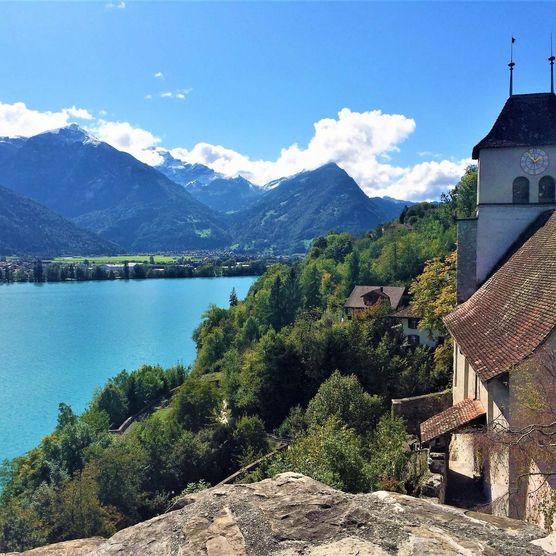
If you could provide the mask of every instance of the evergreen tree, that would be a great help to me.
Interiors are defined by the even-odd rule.
[[[232,307],[237,306],[238,302],[239,302],[235,288],[236,287],[234,287],[231,292],[229,298],[229,303],[230,307]]]

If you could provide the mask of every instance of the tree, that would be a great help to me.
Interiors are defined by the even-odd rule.
[[[436,258],[426,263],[423,272],[411,283],[410,292],[412,296],[412,307],[417,314],[422,315],[420,326],[431,333],[436,330],[447,336],[447,331],[441,319],[455,309],[456,298],[455,285],[457,261],[457,254],[454,252],[444,259]]]
[[[129,280],[130,276],[129,265],[128,261],[124,261],[123,266],[123,276],[125,280]]]
[[[83,538],[95,536],[111,536],[116,530],[114,523],[118,519],[117,514],[101,504],[98,497],[98,487],[97,483],[98,471],[95,467],[90,466],[77,475],[63,486],[55,500],[56,511],[48,512],[52,519],[51,529],[55,534],[55,540],[65,540]]]
[[[321,275],[320,274],[315,263],[311,262],[306,265],[302,272],[300,279],[300,287],[303,305],[304,308],[308,309],[322,306],[322,302],[320,294]]]
[[[455,216],[459,218],[467,218],[472,217],[476,214],[477,195],[478,169],[476,165],[471,165],[465,169],[464,175],[452,191],[447,195],[442,195],[442,200],[451,204]]]
[[[354,250],[346,257],[347,261],[347,272],[345,284],[345,289],[344,293],[347,297],[358,283],[360,271],[360,257],[358,251]]]
[[[204,379],[188,377],[181,386],[173,398],[172,403],[175,419],[182,427],[191,431],[196,432],[207,425],[213,420],[218,418],[217,413],[221,405],[221,398],[214,384]]]
[[[406,487],[407,467],[410,455],[406,447],[407,433],[403,420],[396,417],[386,415],[381,418],[373,434],[371,446],[371,457],[370,468],[374,483],[380,490],[390,490],[403,492],[412,491]]]
[[[133,277],[136,279],[142,279],[146,278],[146,270],[144,265],[142,264],[135,264],[133,268]]]
[[[362,440],[355,432],[332,417],[326,423],[311,430],[309,434],[296,442],[281,456],[271,465],[270,474],[288,471],[292,471],[302,473],[335,488],[349,492],[366,492],[372,489],[371,477],[368,460]]]
[[[237,306],[238,302],[239,302],[235,288],[236,287],[233,287],[229,297],[229,303],[230,307],[232,307]]]
[[[247,464],[254,460],[268,451],[268,442],[263,422],[258,416],[242,416],[236,422],[233,429],[233,436],[236,446],[235,450],[237,459],[242,464]]]
[[[121,425],[128,415],[128,400],[124,393],[111,382],[109,382],[101,391],[96,401],[96,405],[99,411],[104,411],[108,414],[110,421],[110,425],[113,427],[117,427]]]
[[[307,422],[312,427],[324,425],[331,417],[335,417],[340,422],[347,426],[352,428],[360,435],[364,435],[373,429],[383,410],[383,400],[378,396],[372,396],[365,392],[355,375],[343,376],[336,370],[330,378],[323,383],[314,397],[309,403],[306,415]]]
[[[133,441],[117,441],[94,454],[92,464],[99,472],[96,476],[96,481],[98,485],[98,498],[102,505],[109,507],[114,507],[125,517],[122,523],[117,523],[119,527],[129,525],[140,518],[139,510],[144,502],[144,496],[142,490],[142,483],[146,476],[147,455],[140,445]]]

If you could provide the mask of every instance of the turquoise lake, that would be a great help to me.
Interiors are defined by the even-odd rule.
[[[228,277],[224,278],[162,279],[35,284],[0,284],[0,460],[20,455],[34,446],[56,426],[58,404],[63,401],[80,413],[91,398],[94,389],[123,369],[132,370],[146,363],[170,366],[180,362],[187,364],[194,362],[195,350],[192,333],[199,323],[203,312],[211,304],[227,307],[230,293],[234,286],[240,299],[246,295],[256,277]]]

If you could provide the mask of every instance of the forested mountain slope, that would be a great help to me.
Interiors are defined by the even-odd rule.
[[[114,254],[118,252],[118,247],[114,244],[103,239],[91,232],[80,229],[76,225],[43,206],[29,199],[20,196],[10,190],[0,186],[0,255],[50,256],[55,255],[83,255]]]
[[[350,176],[335,164],[331,163],[314,170],[301,173],[274,183],[254,205],[231,216],[230,220],[234,235],[235,246],[240,250],[255,251],[266,251],[278,253],[304,253],[313,239],[331,231],[344,231],[359,235],[391,219],[393,214],[397,217],[404,207],[393,201],[378,199],[369,199]]]

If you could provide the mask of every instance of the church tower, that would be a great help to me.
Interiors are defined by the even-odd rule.
[[[472,156],[478,163],[477,217],[458,221],[458,253],[457,302],[461,303],[470,297],[490,276],[514,244],[533,221],[544,211],[556,209],[555,187],[556,173],[556,96],[553,91],[548,93],[510,95],[490,132],[473,149]]]

